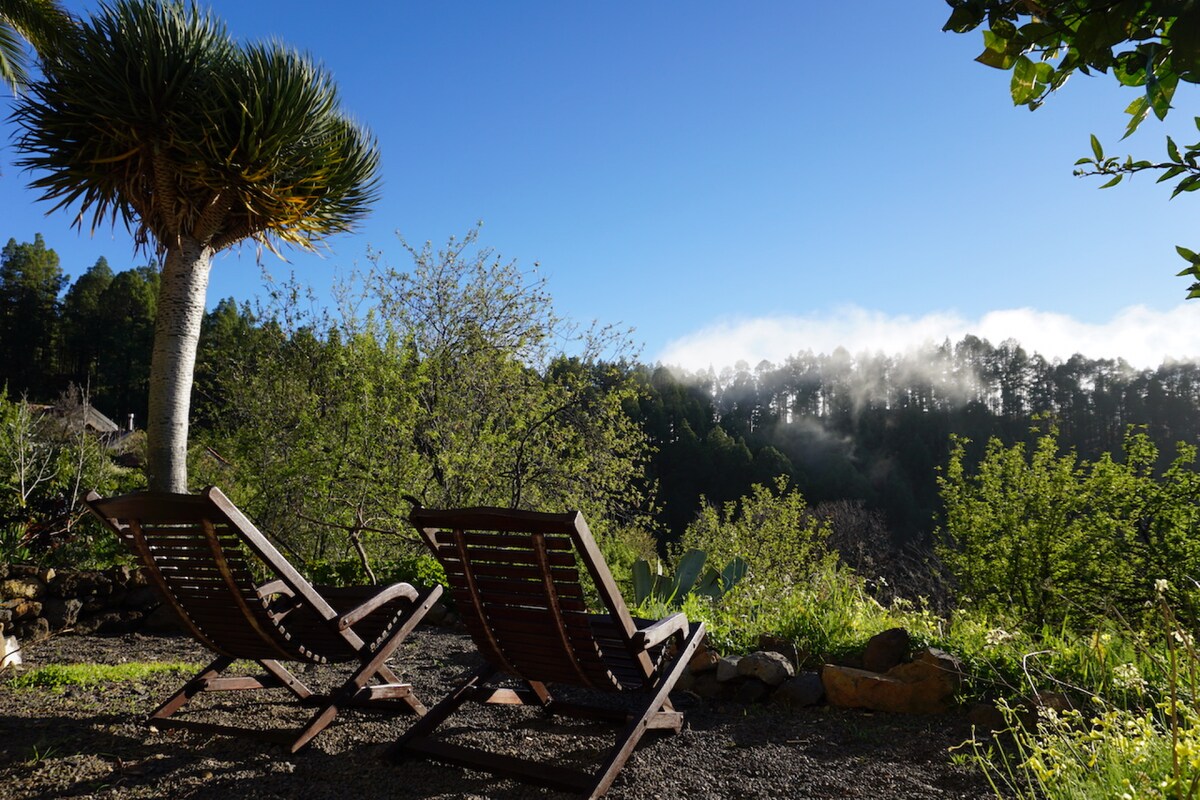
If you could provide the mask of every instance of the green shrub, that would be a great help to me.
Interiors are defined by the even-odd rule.
[[[1195,471],[1196,447],[1180,444],[1176,459],[1160,477],[1153,474],[1159,452],[1145,434],[1130,430],[1125,440],[1123,463],[1106,454],[1093,463],[1079,461],[1074,454],[1060,455],[1055,431],[1041,437],[1029,455],[1021,443],[1007,448],[997,440],[989,441],[984,458],[972,474],[964,463],[964,442],[956,440],[949,464],[939,480],[945,508],[940,554],[956,581],[960,604],[988,612],[1018,615],[1036,628],[1068,621],[1084,631],[1118,614],[1136,624],[1155,596],[1149,579],[1164,578],[1177,587],[1194,586],[1192,576],[1200,574],[1200,475]],[[1178,597],[1187,618],[1198,619],[1194,592]]]
[[[671,552],[671,560],[677,564],[682,554],[689,550],[701,550],[708,554],[709,563],[725,565],[740,557],[747,565],[746,580],[752,585],[786,590],[792,586],[801,585],[826,554],[825,541],[828,535],[828,525],[810,515],[801,492],[788,488],[788,478],[780,475],[771,486],[753,485],[749,494],[720,508],[705,504],[695,520],[686,528],[681,540]]]

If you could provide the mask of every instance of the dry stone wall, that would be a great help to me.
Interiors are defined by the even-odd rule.
[[[172,622],[173,616],[158,613],[162,601],[140,570],[121,566],[98,571],[59,570],[22,565],[0,565],[0,631],[7,636],[15,635],[20,641],[37,641],[59,631],[118,633]]]

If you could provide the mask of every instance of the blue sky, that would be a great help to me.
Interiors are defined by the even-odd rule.
[[[1076,79],[1035,114],[1010,105],[1006,75],[973,62],[981,39],[940,32],[949,9],[941,0],[866,0],[852,4],[784,2],[346,2],[333,14],[328,4],[295,0],[216,1],[209,4],[241,40],[276,38],[316,56],[333,72],[346,108],[378,136],[383,160],[383,197],[357,234],[334,237],[324,259],[289,252],[290,265],[265,255],[264,266],[278,277],[289,270],[324,294],[337,270],[363,263],[369,246],[400,267],[406,262],[394,232],[413,242],[440,242],[483,220],[481,241],[526,266],[539,262],[560,315],[634,327],[644,359],[720,368],[741,357],[752,363],[806,349],[894,349],[971,331],[998,341],[1009,335],[1049,355],[1125,356],[1137,364],[1200,354],[1200,303],[1187,305],[1175,243],[1200,250],[1194,195],[1168,202],[1169,191],[1146,175],[1113,190],[1071,175],[1093,132],[1113,151],[1159,158],[1165,132],[1193,142],[1197,93],[1182,89],[1166,125],[1150,122],[1123,144],[1124,107],[1134,96],[1105,76]],[[124,230],[74,233],[65,213],[50,215],[26,188],[5,128],[0,155],[0,237],[25,241],[42,232],[73,278],[103,254],[116,269],[138,264]],[[248,300],[263,288],[252,247],[217,257],[210,287],[210,305],[226,295]],[[79,0],[65,5],[85,12],[98,4]]]

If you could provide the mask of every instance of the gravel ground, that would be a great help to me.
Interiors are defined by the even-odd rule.
[[[0,679],[0,797],[27,798],[277,798],[563,798],[567,795],[423,760],[394,764],[381,759],[383,749],[411,724],[412,717],[345,711],[301,753],[292,755],[279,746],[257,740],[175,731],[152,733],[143,723],[144,715],[182,682],[183,676],[169,673],[146,680],[62,691],[16,690]],[[688,721],[679,736],[646,736],[607,795],[615,800],[654,798],[983,798],[992,796],[980,774],[952,764],[949,749],[970,737],[970,727],[961,713],[925,718],[816,707],[790,713],[771,707],[708,703],[686,694],[674,699]],[[596,755],[596,731],[612,741],[609,725],[549,720],[529,709],[493,709],[470,704],[441,729],[457,741],[485,743],[492,748],[568,763]],[[188,638],[133,635],[114,637],[62,635],[25,649],[26,667],[57,663],[171,660],[206,664],[209,654]],[[479,663],[468,638],[457,633],[423,627],[402,646],[393,662],[429,706],[461,675]],[[206,718],[231,724],[275,727],[300,724],[307,712],[289,703],[283,690],[210,694],[192,702]],[[315,689],[336,681],[336,670],[312,667],[301,675]]]

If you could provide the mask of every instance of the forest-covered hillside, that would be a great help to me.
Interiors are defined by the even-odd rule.
[[[617,356],[588,362],[589,373],[602,383],[637,388],[621,395],[624,412],[647,437],[645,484],[639,488],[670,538],[677,537],[699,509],[701,495],[719,503],[747,495],[750,487],[787,474],[811,504],[851,498],[883,512],[898,541],[923,541],[933,529],[939,506],[936,477],[949,458],[952,433],[969,439],[968,460],[977,460],[990,436],[1008,443],[1033,440],[1037,432],[1057,425],[1060,443],[1088,459],[1119,450],[1128,425],[1144,426],[1167,462],[1176,442],[1200,440],[1200,369],[1192,363],[1165,363],[1156,369],[1135,369],[1120,360],[1084,358],[1049,361],[1011,341],[995,344],[970,336],[903,355],[798,352],[782,364],[761,363],[693,374]],[[10,240],[0,255],[0,376],[10,397],[50,403],[72,384],[85,388],[97,408],[114,419],[144,421],[157,276],[153,267],[141,266],[114,272],[102,258],[72,281],[66,277],[53,250],[38,236],[31,244]],[[255,310],[228,298],[208,313],[198,366],[194,403],[198,439],[213,431],[236,403],[225,371],[249,357],[264,358],[262,342],[301,339],[322,343],[322,358],[334,360],[352,344],[333,323],[289,324],[280,308]],[[527,365],[562,377],[565,361]]]

